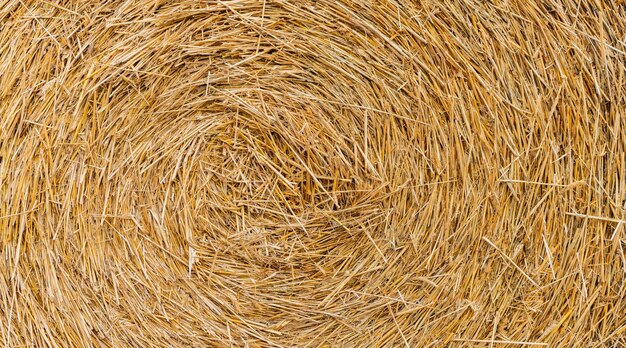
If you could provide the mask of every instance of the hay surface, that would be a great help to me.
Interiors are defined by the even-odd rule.
[[[626,157],[626,9],[616,1],[512,1],[332,1],[239,0],[217,1],[58,1],[0,0],[0,344],[9,347],[203,347],[337,346],[484,347],[532,345],[562,347],[622,347],[626,345]]]

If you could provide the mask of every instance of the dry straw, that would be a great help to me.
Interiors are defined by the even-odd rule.
[[[616,0],[308,1],[284,0],[164,1],[0,0],[0,343],[6,347],[402,347],[626,347],[626,8]]]

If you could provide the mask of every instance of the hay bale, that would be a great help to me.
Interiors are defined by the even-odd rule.
[[[626,345],[626,271],[624,222],[626,218],[626,9],[615,1],[288,1],[284,0],[164,1],[79,1],[5,0],[0,9],[0,331],[3,346],[98,347],[246,346],[251,347],[405,346],[414,347],[508,346],[615,347]]]

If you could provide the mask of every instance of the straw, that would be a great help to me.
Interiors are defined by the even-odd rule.
[[[208,0],[68,1],[0,0],[0,346],[18,347],[626,347],[626,234],[626,9],[621,1],[516,1]]]

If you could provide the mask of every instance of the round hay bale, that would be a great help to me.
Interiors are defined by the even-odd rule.
[[[618,1],[513,1],[209,0],[80,1],[6,0],[0,6],[0,342],[4,347],[456,347],[483,346],[626,347],[626,231],[626,9]]]

